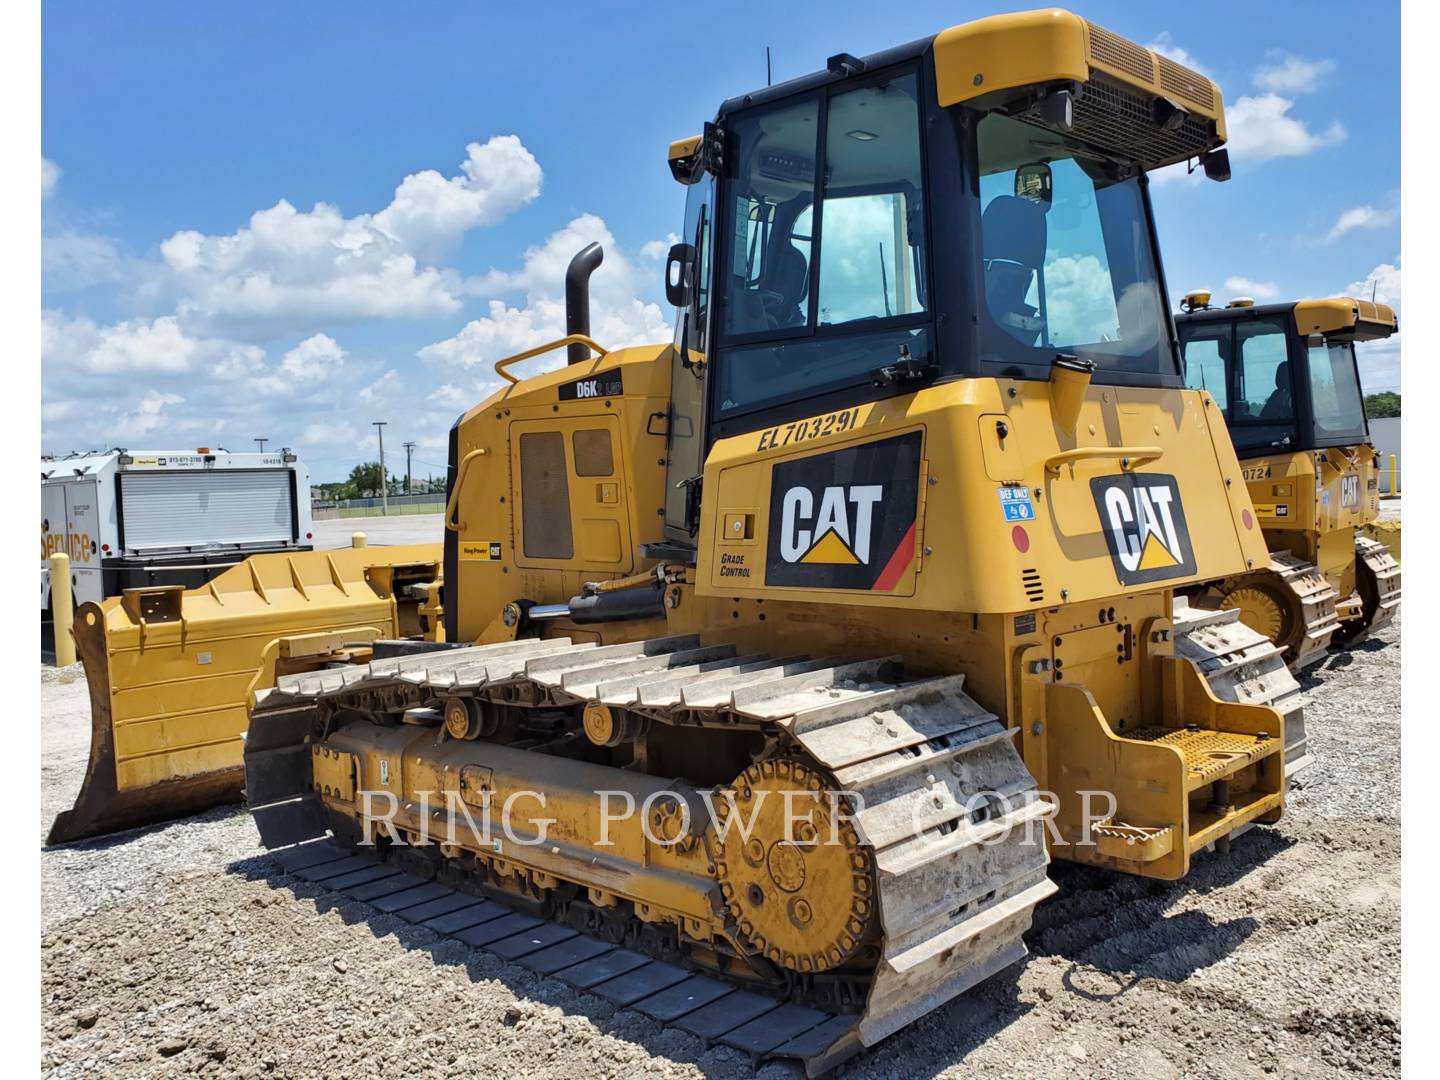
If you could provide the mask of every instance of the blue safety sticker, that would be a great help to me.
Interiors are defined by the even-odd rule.
[[[1035,515],[1030,493],[1028,488],[1019,486],[1002,486],[997,489],[1005,521],[1026,521],[1033,520]]]

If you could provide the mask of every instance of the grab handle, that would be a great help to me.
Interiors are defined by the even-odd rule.
[[[1063,466],[1082,460],[1119,458],[1122,470],[1130,470],[1137,466],[1160,458],[1163,454],[1162,448],[1153,446],[1083,447],[1057,453],[1045,460],[1045,471],[1058,474]]]
[[[512,365],[553,350],[573,344],[584,345],[602,357],[609,352],[585,334],[576,333],[503,359],[495,364],[494,371],[513,385],[522,381],[517,377],[510,374],[507,369]]]
[[[456,478],[446,505],[444,524],[448,531],[458,532],[464,529],[464,523],[455,520],[459,497],[472,462],[479,457],[487,456],[490,452],[487,448],[477,448],[466,454],[459,465]]]

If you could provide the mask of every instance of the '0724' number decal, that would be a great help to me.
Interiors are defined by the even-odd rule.
[[[768,429],[760,433],[756,451],[763,451],[851,430],[858,426],[860,409],[856,407]]]

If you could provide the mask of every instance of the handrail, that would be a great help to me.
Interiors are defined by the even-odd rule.
[[[477,448],[466,454],[459,465],[454,483],[445,510],[444,524],[447,531],[458,532],[465,528],[464,523],[456,521],[454,517],[458,504],[458,498],[466,478],[470,464],[478,457],[486,456],[491,452],[486,448]]]
[[[1138,465],[1153,461],[1163,456],[1163,448],[1155,446],[1136,446],[1100,447],[1083,447],[1057,453],[1046,459],[1045,468],[1046,472],[1059,473],[1063,465],[1089,459],[1119,458],[1122,470],[1129,470]]]
[[[508,357],[497,362],[494,367],[495,373],[513,384],[518,384],[521,380],[505,369],[514,364],[571,344],[582,344],[602,357],[609,352],[587,335],[577,333]]]

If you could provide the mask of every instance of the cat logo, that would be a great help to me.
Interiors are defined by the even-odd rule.
[[[782,500],[781,553],[786,562],[847,565],[868,564],[870,557],[870,538],[874,506],[884,496],[883,484],[826,487],[821,495],[818,515],[814,510],[814,497],[809,487],[797,486],[787,489]],[[813,528],[801,525],[813,521]]]
[[[917,432],[779,463],[773,469],[765,580],[767,585],[894,591],[914,561],[921,437]]]
[[[1341,477],[1340,490],[1340,503],[1343,508],[1354,508],[1359,506],[1360,499],[1359,490],[1359,474],[1349,474]]]
[[[1092,478],[1091,487],[1117,577],[1124,586],[1193,575],[1197,570],[1177,483],[1173,476],[1162,474],[1124,474]]]

